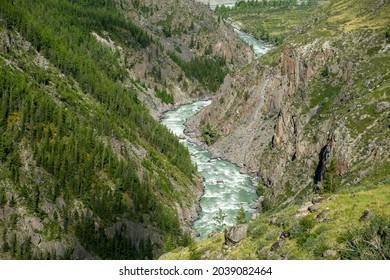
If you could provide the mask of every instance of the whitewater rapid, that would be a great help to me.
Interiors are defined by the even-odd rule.
[[[200,201],[201,212],[199,214],[199,218],[193,223],[193,230],[199,234],[199,238],[207,237],[217,226],[214,219],[220,208],[227,216],[223,222],[228,226],[234,225],[237,214],[241,207],[246,211],[247,218],[249,219],[254,210],[250,208],[257,199],[256,189],[255,186],[256,178],[250,175],[241,173],[239,167],[229,162],[213,156],[206,148],[187,136],[185,139],[179,139],[188,149],[191,155],[192,160],[204,180],[204,193]],[[162,118],[161,122],[177,136],[183,138],[186,122],[204,107],[209,105],[212,101],[199,101],[189,104],[183,105],[174,110],[165,113]]]

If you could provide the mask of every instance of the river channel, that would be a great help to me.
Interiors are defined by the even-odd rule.
[[[181,106],[173,110],[164,113],[161,122],[177,136],[183,139],[179,140],[188,148],[192,159],[204,181],[204,193],[200,201],[201,212],[199,214],[199,218],[193,223],[193,230],[198,233],[200,239],[207,237],[216,228],[217,224],[214,218],[219,211],[220,208],[226,216],[224,223],[228,226],[236,224],[235,219],[241,207],[245,209],[247,218],[249,219],[254,210],[251,207],[258,197],[256,193],[256,178],[252,175],[240,173],[240,168],[232,163],[213,156],[204,145],[197,144],[197,141],[187,136],[183,138],[187,120],[194,116],[203,108],[211,104],[211,101],[199,101]],[[243,41],[251,45],[257,57],[261,56],[271,49],[262,42],[257,40],[248,34],[237,29],[235,30]]]
[[[249,219],[252,212],[251,206],[257,199],[255,184],[256,178],[247,174],[242,174],[237,166],[227,161],[215,157],[202,145],[198,144],[192,139],[187,137],[180,140],[189,150],[192,159],[204,181],[204,193],[200,201],[201,212],[199,214],[199,218],[193,223],[193,230],[199,234],[199,238],[207,237],[216,227],[214,218],[220,208],[227,216],[223,222],[228,226],[235,224],[235,218],[240,208],[244,208]],[[203,108],[211,103],[211,101],[198,101],[190,104],[183,105],[174,110],[165,113],[161,122],[171,130],[177,136],[183,138],[186,121],[193,116]]]

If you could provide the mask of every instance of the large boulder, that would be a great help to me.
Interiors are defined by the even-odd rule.
[[[320,211],[319,210],[319,208],[317,206],[313,205],[308,207],[308,211],[312,213]]]
[[[225,235],[224,233],[225,238],[225,242],[227,245],[231,245],[239,243],[239,242],[247,236],[247,232],[248,226],[247,224],[241,224],[239,225],[233,226],[225,230]]]

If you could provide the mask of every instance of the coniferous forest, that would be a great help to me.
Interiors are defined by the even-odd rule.
[[[6,256],[22,259],[39,258],[72,258],[75,245],[79,244],[95,258],[114,259],[151,259],[164,250],[165,240],[170,240],[171,246],[183,245],[190,239],[182,230],[175,210],[171,202],[179,199],[172,182],[179,181],[188,186],[192,184],[195,168],[191,162],[189,153],[167,129],[154,120],[138,98],[135,86],[125,85],[127,75],[117,53],[99,43],[91,33],[96,32],[109,32],[115,41],[135,50],[148,47],[154,39],[119,13],[113,1],[108,0],[90,1],[57,0],[31,1],[16,1],[0,0],[0,30],[5,38],[20,40],[24,48],[4,46],[1,54],[0,69],[0,206],[3,210],[0,226],[2,230],[2,242],[0,249]],[[16,231],[18,223],[24,223],[21,211],[38,220],[42,241],[33,243],[30,235],[20,234]],[[50,246],[44,249],[32,245],[51,241],[65,244],[63,250],[55,250]],[[35,56],[49,65],[43,67],[30,62]],[[147,154],[148,158],[143,158],[136,153],[140,150]]]

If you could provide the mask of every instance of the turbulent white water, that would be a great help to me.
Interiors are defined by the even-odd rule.
[[[271,47],[270,46],[265,44],[263,41],[259,40],[258,40],[249,34],[244,32],[240,30],[235,28],[235,32],[238,34],[241,39],[249,45],[252,46],[254,52],[257,57],[259,57],[271,50]]]
[[[254,203],[257,198],[256,191],[254,184],[256,178],[247,174],[240,173],[237,166],[227,161],[216,158],[205,148],[193,142],[190,138],[179,140],[189,149],[193,161],[196,165],[201,175],[204,179],[204,194],[199,202],[202,210],[199,214],[199,219],[195,221],[193,228],[201,238],[207,237],[215,228],[216,224],[213,218],[217,213],[221,209],[227,216],[224,222],[228,226],[235,224],[235,218],[241,206],[246,210],[248,219],[253,211],[250,206]],[[204,107],[210,104],[212,101],[200,101],[181,106],[174,110],[165,113],[161,122],[169,128],[175,135],[180,136],[184,133],[186,121],[193,116]]]

